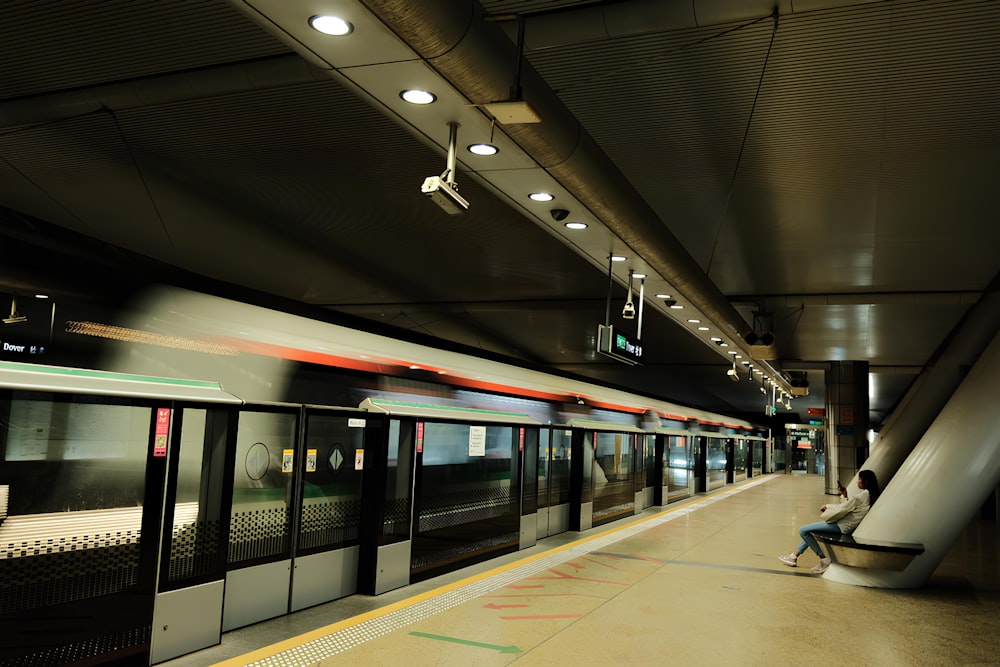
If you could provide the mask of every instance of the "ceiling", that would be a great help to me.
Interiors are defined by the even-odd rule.
[[[578,2],[515,0],[454,2],[311,0],[85,0],[69,3],[16,1],[0,3],[0,291],[24,299],[41,289],[66,302],[119,297],[125,284],[198,278],[204,286],[240,288],[339,316],[351,317],[734,416],[763,414],[759,381],[728,382],[731,351],[788,385],[808,380],[809,396],[793,399],[791,416],[824,405],[823,370],[832,361],[867,361],[871,370],[870,421],[877,426],[999,271],[1000,231],[992,195],[1000,176],[1000,2],[978,0],[852,1],[770,2]],[[606,320],[635,337],[637,322],[621,320],[629,270],[644,273],[643,364],[631,366],[595,353],[596,326]],[[424,178],[445,172],[450,122],[459,122],[455,178],[470,210],[450,216],[419,191]],[[336,10],[349,16],[356,29],[347,37],[324,37],[307,26],[309,16]],[[511,100],[538,113],[538,123],[510,122],[485,103]],[[438,103],[416,108],[398,98],[400,89],[434,89]],[[748,347],[743,335],[755,331],[776,336],[769,355]],[[502,149],[496,157],[471,156],[464,146],[490,139]],[[540,205],[526,198],[534,190],[552,191],[557,199]],[[565,221],[585,221],[586,230],[567,230]],[[525,59],[516,58],[520,25]]]

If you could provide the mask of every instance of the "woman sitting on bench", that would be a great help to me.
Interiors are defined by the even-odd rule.
[[[846,488],[839,486],[841,496],[845,498],[844,502],[829,505],[825,504],[820,507],[824,521],[804,525],[798,528],[802,541],[798,548],[790,554],[779,556],[781,563],[796,568],[798,557],[810,547],[821,559],[810,571],[818,574],[825,571],[830,566],[830,559],[826,557],[812,533],[821,532],[848,534],[852,533],[877,499],[880,493],[880,488],[875,473],[869,470],[861,470],[858,474],[857,486],[861,491],[848,499]]]

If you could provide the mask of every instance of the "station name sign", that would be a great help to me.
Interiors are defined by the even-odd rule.
[[[599,325],[598,336],[598,351],[603,354],[619,361],[633,365],[637,365],[641,362],[643,350],[639,342],[631,339],[626,335],[620,332],[615,332],[612,325]]]
[[[45,346],[38,344],[15,342],[4,340],[0,342],[0,351],[2,351],[2,356],[30,356],[45,354]]]

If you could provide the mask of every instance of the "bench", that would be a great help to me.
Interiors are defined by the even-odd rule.
[[[817,532],[812,535],[827,545],[827,552],[832,562],[845,566],[892,571],[903,571],[916,556],[924,553],[924,546],[920,544],[890,542],[871,540],[859,541],[850,535]]]

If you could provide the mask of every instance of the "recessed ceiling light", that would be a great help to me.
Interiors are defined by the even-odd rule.
[[[719,343],[720,347],[729,347],[729,344],[725,342],[721,342]]]
[[[710,340],[714,342],[721,342],[722,340],[721,338],[717,337],[711,337]]]
[[[482,156],[489,156],[496,155],[499,151],[498,147],[491,144],[478,143],[467,146],[468,151],[474,154]]]
[[[585,229],[589,226],[585,223],[576,221],[565,223],[565,225],[568,229],[579,230]]]
[[[687,322],[690,323],[699,324],[701,321],[698,319],[688,319]]]
[[[679,310],[684,308],[684,306],[679,304],[673,304],[669,307],[672,309],[676,309]]]
[[[529,198],[533,200],[533,201],[544,202],[552,201],[555,197],[551,194],[546,192],[537,192],[529,194]]]
[[[656,294],[655,297],[661,299],[668,299],[672,298],[670,294],[669,294],[659,293],[661,294]]]
[[[36,299],[48,299],[49,297],[48,295],[39,293],[34,295]]]
[[[353,30],[353,25],[349,22],[339,17],[326,15],[312,16],[309,20],[310,27],[326,35],[339,36],[349,35]]]
[[[634,273],[632,278],[639,279],[643,279],[647,277],[647,275],[643,273]]]
[[[627,257],[621,256],[616,255],[611,257],[611,261],[616,262],[621,262],[626,261]]]
[[[727,352],[727,354],[731,355],[735,355],[738,353],[734,350],[731,350]]]
[[[426,105],[435,102],[437,98],[434,94],[428,91],[417,89],[408,89],[400,92],[400,97],[404,100],[410,103],[420,105]]]
[[[710,329],[709,327],[705,326],[701,326],[697,327],[697,330],[702,331],[709,331]]]

